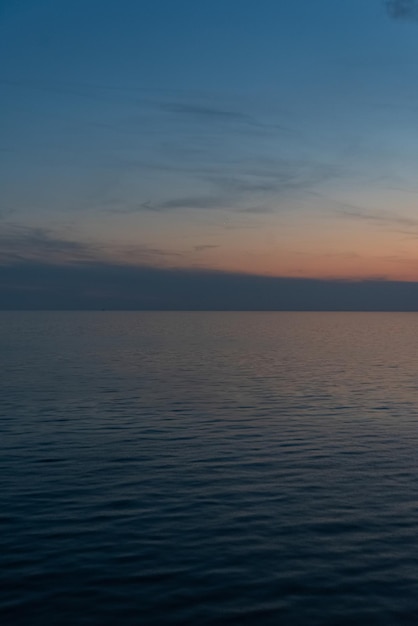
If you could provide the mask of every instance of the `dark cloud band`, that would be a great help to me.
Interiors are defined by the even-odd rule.
[[[54,264],[22,261],[0,266],[0,309],[15,310],[19,309],[140,310],[279,310],[306,311],[310,310],[351,311],[418,311],[418,285],[414,282],[398,282],[382,280],[351,281],[259,276],[199,269],[173,269],[100,262],[81,262],[70,264]]]

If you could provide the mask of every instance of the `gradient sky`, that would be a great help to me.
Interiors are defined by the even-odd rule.
[[[290,278],[418,281],[418,10],[413,0],[175,0],[3,0],[0,4],[1,101],[0,192],[0,278],[13,275],[14,290],[28,290],[31,286],[11,270],[38,267],[83,269],[95,266],[196,272],[215,271]]]

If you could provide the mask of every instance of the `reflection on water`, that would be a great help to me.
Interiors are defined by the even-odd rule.
[[[417,384],[418,314],[300,313],[1,313],[0,496],[1,624],[111,625],[244,624],[262,625],[416,624],[418,620],[418,399]]]

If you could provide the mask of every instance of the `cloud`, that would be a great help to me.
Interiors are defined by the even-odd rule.
[[[56,232],[51,229],[13,224],[6,224],[0,230],[0,262],[3,266],[15,263],[46,263],[51,265],[56,264],[77,264],[111,262],[142,263],[163,264],[176,257],[181,257],[182,253],[169,251],[140,244],[133,246],[122,246],[115,244],[99,244],[94,242],[78,241]]]
[[[3,219],[10,216],[11,214],[15,212],[15,209],[11,208],[0,207],[0,219]]]
[[[200,244],[202,245],[198,245],[194,246],[194,251],[196,252],[200,252],[206,250],[219,248],[220,247],[219,245],[211,244]]]
[[[197,195],[184,196],[161,201],[155,200],[148,200],[133,207],[112,210],[112,212],[138,212],[142,211],[159,212],[168,212],[185,209],[208,210],[227,210],[232,213],[271,213],[278,210],[278,199],[298,192],[310,192],[316,186],[326,181],[339,176],[339,168],[323,163],[316,163],[280,160],[265,166],[261,165],[251,168],[241,165],[229,168],[231,173],[225,172],[228,168],[210,168],[197,172],[190,170],[196,179],[196,185],[209,184],[213,189],[212,193]]]
[[[418,20],[418,4],[417,0],[385,0],[385,6],[389,16],[394,19],[414,20]]]
[[[13,261],[43,261],[47,260],[52,261],[88,261],[97,257],[98,251],[96,247],[68,239],[55,234],[50,230],[45,228],[24,226],[20,225],[6,224],[0,231],[0,263],[6,263]]]
[[[213,183],[220,187],[224,192],[233,195],[239,195],[251,193],[255,194],[262,193],[269,193],[276,192],[288,186],[290,182],[290,178],[277,171],[277,177],[272,177],[260,175],[247,176],[243,175],[239,176],[218,176],[210,179]]]
[[[261,166],[248,170],[242,167],[240,173],[228,175],[222,173],[207,178],[225,192],[232,194],[260,194],[270,193],[279,194],[308,189],[320,183],[339,176],[339,170],[336,166],[325,163],[306,162],[287,160],[282,159],[275,162],[266,167]]]
[[[243,112],[223,107],[221,102],[219,107],[212,104],[214,96],[209,94],[205,96],[200,95],[200,99],[204,98],[205,103],[197,102],[191,94],[189,102],[159,102],[157,105],[160,111],[175,116],[179,119],[183,118],[188,121],[201,124],[202,126],[207,125],[213,132],[213,125],[220,125],[223,132],[228,125],[228,132],[238,132],[246,134],[249,132],[263,135],[276,132],[297,138],[299,134],[292,128],[286,124],[280,123],[271,119],[262,120],[248,113]]]
[[[83,262],[75,264],[58,263],[54,264],[30,261],[16,261],[2,267],[0,275],[0,309],[97,309],[135,310],[317,310],[418,311],[418,284],[414,282],[399,282],[380,280],[351,281],[259,276],[199,269],[174,269],[101,262]]]
[[[140,204],[137,210],[144,211],[166,212],[167,211],[183,209],[218,209],[225,208],[225,198],[220,197],[202,196],[192,196],[188,197],[176,198],[161,202],[145,202]]]
[[[209,196],[195,196],[175,198],[166,201],[158,202],[147,201],[142,203],[134,208],[128,208],[121,211],[118,209],[111,212],[139,212],[143,211],[161,213],[169,212],[187,209],[204,210],[225,210],[231,213],[272,213],[272,207],[254,206],[246,206],[241,194],[237,189],[237,193],[228,192],[223,195]],[[253,193],[256,191],[252,189]]]
[[[192,102],[164,102],[159,104],[159,108],[163,111],[168,113],[191,118],[196,121],[222,123],[236,123],[245,124],[263,129],[275,129],[279,131],[294,132],[286,126],[275,123],[265,123],[258,120],[250,114],[219,107],[208,104],[202,104],[191,101]]]
[[[225,122],[234,122],[255,123],[252,117],[244,113],[208,106],[191,103],[164,103],[159,106],[165,112],[192,117],[198,120],[206,121]]]
[[[348,207],[339,212],[344,216],[362,220],[382,225],[391,226],[397,226],[405,228],[418,228],[418,219],[398,215],[394,213],[380,212],[379,213],[346,205]],[[409,235],[410,231],[408,231]]]
[[[257,206],[243,207],[239,209],[239,213],[243,214],[252,215],[271,215],[275,213],[278,209],[277,205],[273,206],[265,205],[267,206]]]
[[[151,212],[164,214],[168,212],[174,212],[184,210],[205,210],[216,211],[218,216],[222,216],[222,226],[225,230],[248,229],[257,228],[261,225],[249,217],[260,215],[271,215],[277,211],[277,203],[273,206],[268,204],[262,205],[253,205],[247,206],[248,199],[240,201],[238,196],[234,198],[232,195],[225,194],[224,196],[202,196],[178,198],[162,202],[153,202],[147,201],[135,207],[128,207],[121,210],[117,209],[111,212],[118,213]]]

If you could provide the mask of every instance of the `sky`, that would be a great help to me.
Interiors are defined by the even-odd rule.
[[[418,151],[418,2],[407,0],[107,0],[0,0],[0,125],[0,308],[245,308],[418,309]]]

